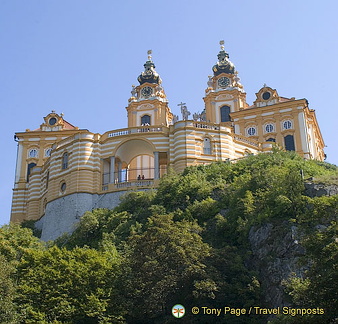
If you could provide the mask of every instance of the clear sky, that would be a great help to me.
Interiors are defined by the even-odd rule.
[[[132,84],[137,84],[137,77],[143,69],[148,49],[153,49],[153,60],[163,81],[163,86],[174,114],[179,114],[178,102],[184,101],[191,112],[202,112],[204,91],[212,66],[216,63],[220,40],[225,39],[225,48],[236,67],[247,94],[247,101],[250,105],[255,99],[255,94],[265,83],[278,91],[279,95],[286,97],[307,98],[311,109],[315,109],[326,145],[327,162],[338,164],[337,135],[333,132],[337,126],[338,24],[337,20],[338,0],[315,1],[311,0],[243,0],[239,1],[217,0],[202,1],[198,0],[143,1],[135,0],[0,0],[0,101],[3,154],[0,171],[0,225],[8,223],[9,219],[16,160],[16,144],[13,139],[13,133],[38,128],[47,114],[53,110],[64,113],[64,118],[75,126],[99,133],[127,126],[126,109]]]

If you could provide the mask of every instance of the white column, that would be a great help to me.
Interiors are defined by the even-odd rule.
[[[159,169],[159,152],[157,151],[158,152],[154,152],[154,179],[158,179],[160,178]]]
[[[23,151],[23,147],[21,143],[20,142],[18,143],[17,152],[16,170],[15,175],[15,182],[18,183],[20,178],[21,171],[22,157]]]
[[[115,181],[115,156],[111,156],[110,159],[110,183],[114,183]]]
[[[127,166],[126,171],[126,177],[125,181],[127,181],[128,183],[129,179],[129,166]]]
[[[309,153],[310,150],[309,149],[308,144],[309,146],[307,135],[308,134],[307,130],[304,116],[304,112],[303,111],[298,114],[299,125],[300,129],[300,134],[302,145],[302,149],[305,154],[306,159],[307,158],[310,158]]]
[[[122,182],[122,162],[119,161],[118,164],[118,182]]]

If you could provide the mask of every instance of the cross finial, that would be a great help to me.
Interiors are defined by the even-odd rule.
[[[148,60],[151,60],[152,56],[151,57],[152,51],[153,50],[148,50],[147,52],[148,56]]]
[[[220,40],[219,44],[221,45],[221,49],[223,52],[224,48],[224,40]]]
[[[267,84],[265,83],[264,82],[263,87],[267,87]]]

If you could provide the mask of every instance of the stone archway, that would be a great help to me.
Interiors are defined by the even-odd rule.
[[[116,149],[113,156],[110,159],[110,183],[117,183],[137,180],[156,179],[160,178],[160,166],[159,153],[151,142],[143,139],[131,139],[120,144]]]

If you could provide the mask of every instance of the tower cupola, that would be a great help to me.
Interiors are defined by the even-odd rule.
[[[144,83],[150,83],[157,84],[161,84],[161,80],[159,75],[155,70],[155,65],[152,60],[152,55],[151,57],[152,52],[150,49],[148,52],[148,59],[144,65],[144,72],[143,72],[139,75],[138,80],[141,86]]]
[[[218,56],[218,62],[214,65],[212,69],[214,73],[214,76],[217,76],[222,73],[233,74],[235,74],[235,67],[233,63],[229,60],[229,55],[224,49],[224,41],[222,40],[221,42],[220,40],[221,50],[217,56]]]
[[[148,59],[144,65],[145,70],[137,78],[140,84],[137,86],[132,86],[131,96],[128,101],[129,102],[128,107],[126,107],[128,114],[128,127],[134,127],[154,125],[163,125],[167,126],[171,124],[173,116],[168,105],[168,101],[162,85],[162,81],[159,75],[155,70],[155,64],[153,63],[151,55],[152,51],[148,49]]]

